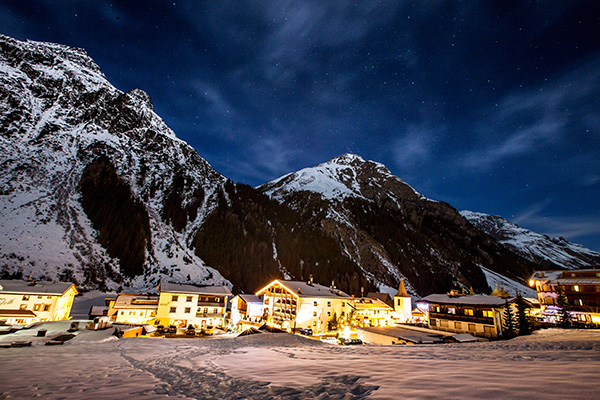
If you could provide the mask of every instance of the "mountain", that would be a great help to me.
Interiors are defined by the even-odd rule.
[[[217,271],[205,265],[189,246],[191,235],[217,205],[218,195],[227,179],[217,172],[186,143],[178,139],[155,112],[149,95],[137,88],[124,94],[110,84],[98,66],[84,50],[56,44],[17,40],[0,35],[0,273],[4,276],[31,276],[43,279],[75,279],[83,288],[129,286],[140,288],[154,286],[161,276],[201,283],[217,283],[225,281]]]
[[[495,216],[482,213],[465,210],[460,213],[476,227],[495,238],[508,249],[539,265],[541,269],[570,269],[585,268],[596,265],[600,265],[600,254],[581,245],[572,243],[562,237],[554,238],[527,230],[499,216]]]
[[[348,257],[378,286],[395,287],[401,275],[408,279],[412,293],[422,294],[446,291],[454,287],[472,287],[479,292],[486,292],[490,290],[483,267],[519,282],[524,283],[536,267],[534,263],[510,252],[490,236],[475,228],[450,205],[426,198],[393,174],[383,165],[352,154],[344,154],[325,163],[289,174],[259,187],[265,194],[301,213],[306,224],[316,227],[337,241]]]

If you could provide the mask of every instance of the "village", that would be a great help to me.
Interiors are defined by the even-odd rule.
[[[31,346],[31,341],[21,339],[34,336],[49,344],[61,344],[75,336],[79,330],[114,329],[113,334],[118,337],[197,338],[243,336],[266,331],[292,333],[331,343],[345,345],[368,343],[378,345],[457,343],[506,339],[530,333],[535,329],[553,327],[597,327],[600,322],[600,272],[595,269],[561,271],[536,271],[528,283],[537,293],[537,298],[528,298],[496,286],[490,295],[474,294],[472,290],[454,290],[444,294],[431,294],[416,300],[408,293],[401,278],[396,295],[391,296],[387,293],[368,293],[359,297],[351,296],[336,288],[334,281],[329,287],[315,283],[311,277],[306,281],[276,279],[254,293],[233,295],[227,286],[198,286],[187,283],[160,282],[155,293],[121,293],[103,298],[103,303],[90,306],[87,320],[74,319],[70,311],[79,293],[74,283],[0,280],[0,344],[4,347]],[[47,328],[57,321],[72,321],[67,332],[60,332]],[[46,337],[48,330],[55,333]]]

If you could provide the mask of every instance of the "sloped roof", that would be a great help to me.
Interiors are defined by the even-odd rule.
[[[403,280],[402,276],[399,284],[399,288],[397,294],[394,296],[397,297],[410,297],[407,292],[403,281]]]
[[[128,294],[120,294],[117,298],[112,308],[119,309],[153,309],[158,308],[159,296]]]
[[[276,280],[256,293],[260,293],[275,282],[276,282],[285,287],[290,291],[296,294],[297,296],[307,298],[339,298],[352,299],[352,297],[338,289],[334,289],[321,285],[302,281],[280,280]]]
[[[369,298],[378,299],[382,301],[391,306],[393,306],[393,300],[389,293],[384,293],[386,292],[381,293],[375,292],[369,292],[366,297]]]
[[[0,293],[27,294],[34,295],[32,294],[45,295],[55,295],[62,296],[70,287],[75,285],[73,283],[65,282],[47,282],[43,281],[39,282],[31,282],[20,280],[0,280]]]
[[[497,296],[477,295],[469,295],[454,297],[452,297],[446,294],[431,294],[419,300],[419,302],[423,302],[440,304],[455,305],[489,306],[494,307],[500,307],[506,304],[506,301],[510,302],[514,299],[505,299]]]
[[[390,305],[379,299],[371,298],[359,298],[352,302],[353,307],[359,310],[367,310],[376,309],[390,311],[394,311],[394,308],[390,306]]]
[[[239,294],[238,296],[246,303],[262,303],[263,301],[263,296],[257,296],[253,294]]]
[[[227,286],[197,286],[186,284],[174,283],[163,281],[161,281],[159,285],[159,290],[162,292],[192,294],[212,295],[219,296],[229,296],[232,294],[230,290]]]

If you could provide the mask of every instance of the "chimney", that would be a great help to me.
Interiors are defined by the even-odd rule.
[[[361,287],[361,298],[364,297],[364,287]]]
[[[313,276],[311,273],[309,276],[309,280],[308,285],[312,286],[313,284]]]

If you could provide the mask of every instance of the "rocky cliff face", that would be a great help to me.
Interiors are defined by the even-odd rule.
[[[218,173],[187,144],[177,138],[154,111],[150,97],[143,91],[135,89],[123,94],[108,82],[100,69],[83,50],[49,43],[22,42],[0,35],[0,272],[6,275],[32,275],[37,277],[75,279],[84,287],[116,287],[120,285],[151,288],[162,275],[200,282],[221,282],[219,273],[207,267],[189,248],[190,236],[216,205],[216,193],[226,180]]]
[[[600,254],[581,245],[572,243],[562,237],[554,238],[525,229],[501,217],[465,210],[460,213],[475,226],[496,239],[508,249],[539,265],[541,269],[574,269],[600,265]]]
[[[414,293],[422,294],[445,291],[453,287],[473,287],[476,291],[485,292],[489,290],[486,278],[480,265],[518,281],[524,282],[535,267],[533,263],[513,254],[501,246],[492,238],[472,226],[452,207],[445,203],[427,199],[397,177],[393,176],[385,166],[351,154],[346,154],[319,165],[290,174],[258,188],[271,197],[303,214],[303,219],[336,240],[349,258],[360,267],[364,274],[379,284],[394,287],[399,280],[401,274],[408,278]]]

